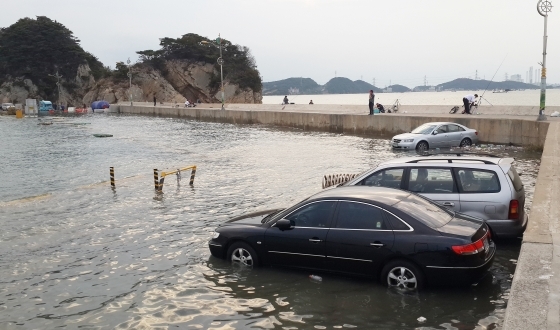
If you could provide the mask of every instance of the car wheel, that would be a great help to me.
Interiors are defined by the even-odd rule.
[[[258,258],[256,253],[252,247],[247,244],[243,242],[238,242],[233,244],[232,244],[228,250],[228,260],[230,260],[232,264],[237,264],[248,267],[254,267],[258,265]]]
[[[420,141],[416,146],[416,150],[419,151],[427,151],[429,148],[429,146],[427,142],[425,141]]]
[[[405,291],[411,291],[421,289],[424,284],[424,278],[422,273],[413,263],[403,260],[395,260],[387,264],[382,271],[381,280],[390,288],[394,288]]]
[[[460,143],[460,147],[465,147],[470,146],[472,145],[472,141],[468,138],[464,138]]]

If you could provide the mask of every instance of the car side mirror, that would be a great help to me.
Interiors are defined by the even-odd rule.
[[[439,133],[437,131],[433,131],[432,134],[432,135],[436,135]]]
[[[281,219],[277,221],[274,226],[278,227],[281,230],[288,230],[293,228],[291,221],[286,219]]]

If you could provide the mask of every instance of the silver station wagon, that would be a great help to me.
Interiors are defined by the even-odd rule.
[[[382,163],[377,167],[361,174],[343,185],[379,186],[397,188],[418,193],[455,211],[485,219],[494,235],[500,237],[517,237],[522,235],[527,225],[528,219],[524,210],[525,200],[525,193],[523,185],[513,165],[513,158],[504,158],[489,156],[483,157],[458,153],[454,155],[443,154],[428,156],[401,158]]]

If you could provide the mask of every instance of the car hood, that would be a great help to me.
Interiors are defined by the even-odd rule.
[[[393,139],[414,139],[419,137],[420,136],[424,136],[421,134],[403,133],[404,134],[400,134],[393,137]]]
[[[484,224],[484,220],[479,218],[473,217],[465,214],[459,213],[455,213],[455,217],[445,225],[437,229],[440,233],[449,234],[455,236],[466,237],[464,238],[471,237],[476,238],[475,240],[483,236],[487,230]]]
[[[237,225],[249,225],[258,226],[262,225],[262,220],[267,216],[273,213],[283,210],[284,209],[273,209],[269,210],[261,211],[251,213],[236,217],[228,221],[220,226]]]

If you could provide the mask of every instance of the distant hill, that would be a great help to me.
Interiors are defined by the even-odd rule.
[[[540,89],[540,87],[536,85],[513,81],[491,82],[487,80],[475,80],[464,78],[460,78],[452,81],[437,85],[438,90],[448,90],[452,89],[459,90],[475,90],[512,89]]]
[[[379,93],[383,90],[370,84],[362,80],[357,80],[355,81],[354,82],[355,86],[358,87],[359,91],[355,93],[360,93],[369,92],[369,90],[373,90],[375,93]]]
[[[290,78],[278,81],[263,83],[263,95],[285,95],[302,94],[306,95],[325,94],[351,94],[366,93],[370,90],[374,90],[374,92],[378,93],[382,92],[382,90],[364,81],[360,80],[353,81],[347,78],[341,77],[337,77],[330,80],[324,85],[322,86],[318,84],[313,80],[309,78]]]
[[[307,78],[289,78],[283,80],[263,83],[263,95],[279,95],[302,94],[322,94],[322,86],[316,83],[313,79]]]
[[[392,92],[401,93],[405,92],[409,92],[412,90],[407,87],[402,85],[396,84],[394,85],[388,86],[388,88],[391,88]]]
[[[361,80],[353,81],[347,78],[341,77],[336,77],[328,81],[324,86],[324,90],[329,94],[351,94],[366,93],[370,90],[372,90],[376,93],[382,90],[366,82]]]
[[[324,85],[317,84],[313,79],[307,78],[292,78],[271,82],[263,82],[263,95],[286,95],[303,94],[307,95],[322,94],[352,94],[367,93],[370,89],[377,93],[381,93],[385,90],[374,86],[362,80],[353,81],[344,77],[335,77],[330,80]],[[498,89],[503,90],[509,89],[513,90],[524,89],[538,89],[541,87],[536,85],[513,81],[491,82],[487,80],[476,80],[465,78],[460,78],[435,86],[417,86],[412,89],[402,85],[396,84],[386,87],[386,89],[390,89],[392,93],[435,91],[456,90],[477,90],[481,91]],[[546,88],[553,88],[553,86],[549,86]]]

